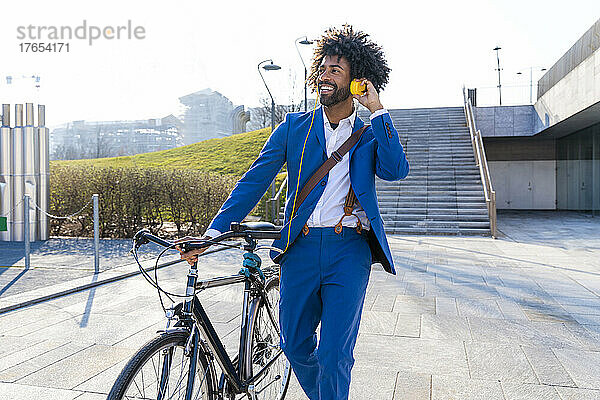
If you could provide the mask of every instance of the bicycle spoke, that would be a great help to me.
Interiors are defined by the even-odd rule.
[[[280,339],[278,322],[279,318],[279,292],[278,287],[271,286],[267,291],[266,295],[257,311],[252,328],[252,352],[251,356],[252,372],[255,377],[254,383],[256,398],[260,400],[280,400],[286,391],[289,380],[289,363],[281,351],[280,346]],[[261,375],[256,377],[257,372]]]
[[[142,392],[139,388],[139,387],[135,381],[134,382],[134,383],[138,390],[138,392],[140,395],[141,396],[142,396]]]
[[[199,387],[202,388],[202,384],[206,378],[206,377],[208,373],[208,367],[207,367],[204,373],[204,375],[201,382],[200,383]],[[198,396],[201,394],[203,394],[201,389],[193,400],[196,400],[200,398]]]
[[[150,359],[152,363],[152,369],[151,369],[154,373],[155,379],[158,380],[159,378],[158,372],[158,368],[154,360],[154,357],[153,357]],[[144,390],[144,398],[145,396],[145,388]],[[143,375],[143,371],[142,369],[142,373]]]
[[[143,370],[141,371],[142,375],[141,373],[142,387],[143,393],[141,393],[141,394],[143,398],[147,397],[145,395],[145,390],[144,379]]]

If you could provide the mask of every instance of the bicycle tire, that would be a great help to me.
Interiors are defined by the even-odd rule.
[[[246,364],[249,368],[250,375],[258,372],[280,349],[280,340],[278,332],[273,325],[267,311],[266,307],[262,298],[258,298],[252,305],[250,313],[248,330],[246,342],[250,349],[246,354]],[[283,352],[264,375],[255,382],[256,400],[283,400],[289,386],[292,369],[289,362]],[[279,324],[279,276],[273,276],[265,283],[265,290],[277,324]]]
[[[132,357],[122,370],[108,395],[107,400],[138,399],[158,399],[159,393],[161,365],[164,367],[165,355],[170,353],[171,360],[169,369],[168,380],[162,392],[162,399],[184,399],[187,382],[187,376],[189,372],[189,357],[185,356],[184,352],[189,333],[185,331],[175,331],[161,334],[148,342]],[[194,389],[192,398],[204,400],[216,400],[216,390],[211,369],[201,346],[198,352],[198,362],[194,384]],[[144,371],[148,372],[147,377],[155,376],[156,381],[147,385],[147,380],[144,379]],[[173,375],[172,370],[180,367],[180,373]],[[158,358],[155,362],[156,355]]]

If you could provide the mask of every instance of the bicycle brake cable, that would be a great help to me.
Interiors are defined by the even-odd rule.
[[[176,301],[171,297],[184,298],[188,295],[182,295],[170,292],[162,288],[158,283],[158,272],[157,274],[159,260],[167,251],[173,249],[178,245],[182,243],[186,243],[195,242],[193,240],[183,242],[175,243],[168,247],[166,247],[158,254],[154,267],[154,279],[151,277],[141,264],[137,252],[137,248],[134,247],[132,252],[135,260],[142,275],[153,287],[157,289],[159,300],[164,311],[166,311],[162,297],[162,293],[173,303]],[[235,245],[219,242],[214,242],[211,240],[203,240],[202,243],[209,243],[213,245],[218,245],[226,247],[240,249],[239,244]]]

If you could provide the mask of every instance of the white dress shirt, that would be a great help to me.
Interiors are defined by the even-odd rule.
[[[329,177],[323,193],[307,222],[308,227],[333,227],[337,224],[344,213],[343,206],[350,187],[349,164],[349,152],[347,152],[339,163],[333,166],[329,173]],[[323,107],[322,109],[326,144],[327,157],[331,156],[332,152],[339,148],[352,133],[357,113],[356,105],[354,111],[350,116],[340,121],[336,129],[332,129]],[[369,230],[370,222],[357,199],[353,213],[359,217],[363,228]],[[357,223],[355,216],[347,216],[342,220],[342,225],[348,227],[356,227]],[[208,229],[204,235],[215,237],[222,233],[214,229]],[[376,111],[370,116],[370,120],[387,112],[386,108]]]
[[[344,213],[343,206],[350,187],[349,162],[349,151],[343,157],[341,161],[334,165],[329,172],[326,186],[322,195],[317,203],[315,208],[307,221],[308,227],[332,227],[336,225]],[[339,121],[338,125],[334,130],[331,126],[323,107],[322,109],[327,157],[330,157],[332,153],[342,145],[352,134],[358,109],[354,106],[354,112],[348,117]],[[354,213],[360,218],[363,228],[369,229],[369,221],[363,209],[359,204],[355,204]],[[342,221],[342,226],[351,227],[356,227],[357,223],[356,217],[352,216],[346,216]]]

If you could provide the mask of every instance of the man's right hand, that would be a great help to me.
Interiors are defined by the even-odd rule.
[[[210,246],[210,244],[206,245],[208,246],[197,249],[193,249],[184,253],[180,246],[174,246],[179,251],[181,255],[181,259],[185,260],[191,265],[197,262],[198,256],[208,249]],[[200,241],[209,240],[213,238],[209,236],[204,236],[200,238],[196,237],[192,237],[186,236],[186,237],[176,240],[175,244],[188,241]]]

